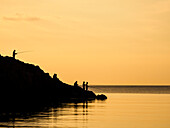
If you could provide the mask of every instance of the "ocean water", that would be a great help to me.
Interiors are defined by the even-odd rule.
[[[19,113],[14,113],[15,116],[12,116],[8,121],[0,120],[0,127],[26,127],[35,128],[39,127],[46,128],[170,128],[170,94],[163,88],[159,88],[159,90],[153,88],[153,90],[143,89],[139,88],[139,90],[136,88],[129,88],[123,87],[126,89],[117,89],[115,92],[115,87],[90,87],[90,89],[99,94],[104,93],[109,99],[102,101],[99,100],[89,101],[82,103],[75,102],[71,103],[62,103],[56,106],[48,107],[36,112],[28,112],[25,114]],[[1,118],[7,113],[1,113]],[[21,116],[16,116],[17,115],[23,115]]]

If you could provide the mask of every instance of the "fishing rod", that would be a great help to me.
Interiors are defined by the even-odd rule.
[[[21,52],[17,52],[17,54],[20,54],[28,52],[34,52],[32,51],[23,51]]]

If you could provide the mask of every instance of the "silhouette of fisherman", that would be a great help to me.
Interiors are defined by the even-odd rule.
[[[17,54],[15,49],[13,52],[13,58],[15,59],[16,54]]]
[[[74,84],[74,87],[78,87],[78,85],[77,80]]]
[[[88,82],[86,82],[86,91],[88,91],[88,86],[89,88],[88,83]]]
[[[85,90],[85,85],[86,87],[85,82],[85,81],[83,81],[83,90]]]

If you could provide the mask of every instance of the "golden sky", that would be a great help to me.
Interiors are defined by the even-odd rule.
[[[13,50],[22,51],[30,50],[34,52],[31,52],[17,55],[17,59],[38,65],[44,70],[52,75],[53,73],[57,73],[60,79],[67,83],[73,84],[77,80],[80,85],[84,81],[88,81],[89,84],[112,85],[150,84],[153,85],[158,84],[165,85],[170,84],[170,0],[0,0],[0,54],[4,56],[11,56]]]

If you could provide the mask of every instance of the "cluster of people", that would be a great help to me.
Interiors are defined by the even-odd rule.
[[[89,91],[88,90],[88,86],[89,88],[88,83],[88,82],[83,81],[83,85],[81,86],[83,86],[83,90]],[[75,87],[79,87],[78,86],[77,80],[74,84]]]

